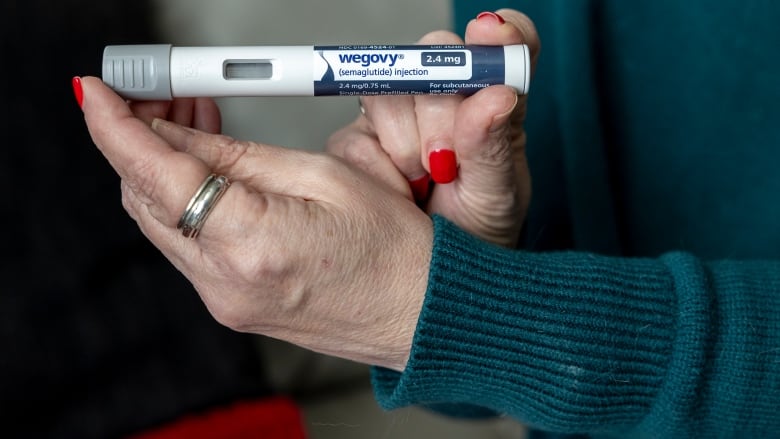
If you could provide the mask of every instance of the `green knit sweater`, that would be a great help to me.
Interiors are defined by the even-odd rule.
[[[780,3],[768,0],[688,1],[559,0],[456,2],[456,19],[461,25],[481,11],[507,6],[526,12],[537,24],[543,48],[529,98],[528,153],[534,181],[534,197],[527,221],[524,247],[520,250],[500,249],[471,237],[443,218],[434,218],[435,234],[429,284],[407,367],[403,374],[375,368],[373,378],[377,398],[385,409],[417,404],[466,415],[504,413],[543,431],[613,437],[780,437],[780,171]]]

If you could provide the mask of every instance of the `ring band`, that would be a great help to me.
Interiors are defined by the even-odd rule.
[[[192,239],[196,238],[211,211],[230,185],[230,183],[227,177],[215,174],[210,174],[204,181],[192,197],[184,211],[177,225],[177,229],[181,230],[184,236]]]
[[[366,110],[364,106],[362,100],[362,96],[361,98],[359,95],[358,100],[359,109],[362,115],[366,115]]]

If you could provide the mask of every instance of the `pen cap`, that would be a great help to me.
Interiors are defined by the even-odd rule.
[[[530,83],[531,72],[530,53],[527,45],[511,45],[504,47],[505,57],[505,81],[506,85],[512,86],[521,94],[528,94]]]
[[[170,76],[170,57],[172,45],[166,44],[158,45],[135,45],[107,46],[104,50],[102,68],[102,78],[105,83],[127,99],[140,100],[172,100]]]

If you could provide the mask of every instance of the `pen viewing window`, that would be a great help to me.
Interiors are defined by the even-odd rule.
[[[270,60],[227,60],[224,64],[223,75],[226,80],[240,80],[245,79],[249,80],[266,79],[271,79],[273,75],[273,65]]]

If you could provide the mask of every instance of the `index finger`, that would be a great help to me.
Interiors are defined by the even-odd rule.
[[[454,159],[454,143],[453,134],[455,114],[458,107],[463,98],[456,95],[424,95],[415,97],[415,109],[418,126],[420,150],[420,161],[436,183],[448,183],[454,178],[456,162],[443,160],[445,164],[449,163],[452,166],[432,166],[430,157],[451,155]],[[427,45],[446,44],[463,44],[462,40],[454,33],[443,31],[435,31],[424,36],[418,43]]]

